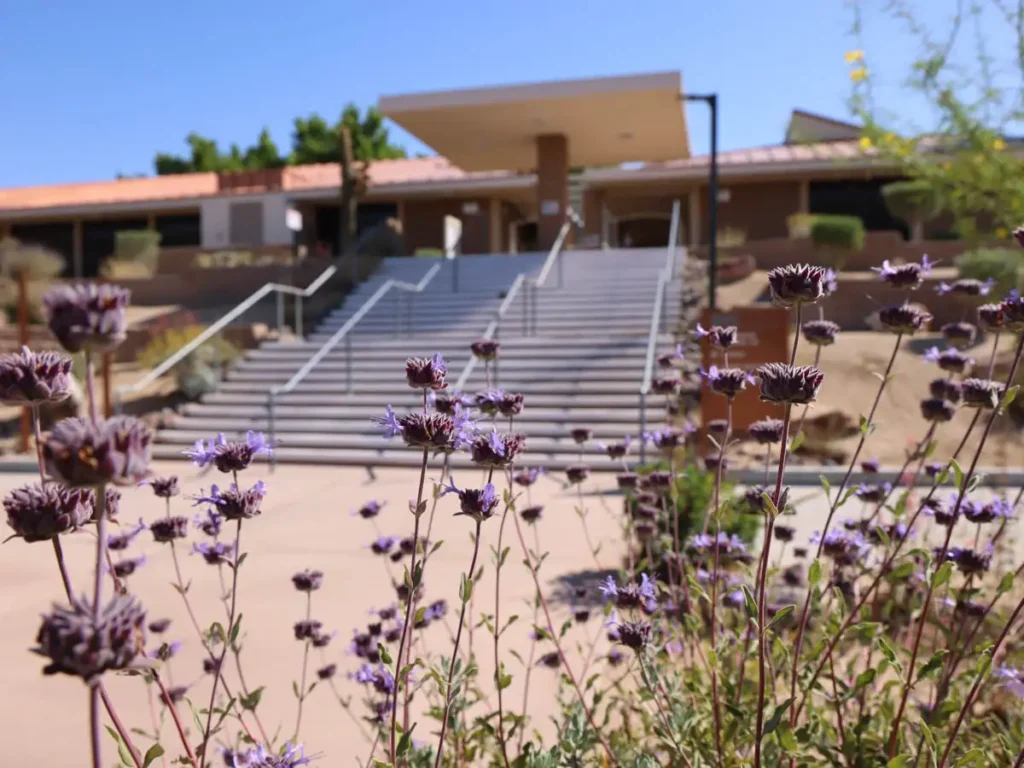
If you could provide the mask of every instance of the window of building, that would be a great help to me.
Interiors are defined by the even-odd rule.
[[[24,244],[41,246],[60,254],[65,260],[64,276],[72,276],[74,272],[73,254],[74,250],[74,228],[71,222],[13,224],[10,231],[11,236]]]
[[[82,265],[84,277],[93,277],[98,276],[100,267],[103,261],[115,252],[116,233],[123,231],[148,229],[148,218],[127,218],[117,219],[90,221],[84,221],[82,228]]]
[[[909,233],[907,226],[901,221],[891,217],[881,192],[881,187],[897,179],[886,178],[884,179],[824,181],[811,181],[809,187],[809,208],[811,214],[835,214],[859,216],[867,231],[890,230],[900,231],[906,238]]]
[[[201,245],[201,226],[200,215],[197,213],[160,215],[156,217],[156,230],[161,234],[161,247],[197,247]]]

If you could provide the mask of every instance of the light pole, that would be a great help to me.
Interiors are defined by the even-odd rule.
[[[718,201],[718,155],[717,151],[718,115],[718,101],[716,92],[709,94],[683,94],[683,98],[687,101],[702,101],[707,103],[710,109],[710,121],[711,141],[708,200],[709,204],[709,263],[708,267],[709,295],[709,308],[714,310],[716,306],[717,276],[717,223]]]

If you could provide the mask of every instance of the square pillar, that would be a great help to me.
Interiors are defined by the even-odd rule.
[[[554,244],[565,218],[568,206],[568,138],[561,134],[539,135],[536,140],[537,156],[538,248],[544,252],[550,250]]]
[[[701,198],[703,191],[699,188],[691,189],[688,195],[689,209],[689,247],[697,247],[701,241]]]
[[[583,199],[584,236],[582,245],[586,248],[598,248],[603,245],[602,240],[604,231],[605,193],[603,189],[588,188],[584,190]]]
[[[799,213],[809,214],[809,179],[804,179],[800,181],[799,200]]]

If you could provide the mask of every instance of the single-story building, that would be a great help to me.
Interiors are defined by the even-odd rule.
[[[690,156],[681,74],[665,73],[381,97],[378,108],[387,116],[438,152],[438,156],[372,162],[357,213],[361,231],[390,216],[400,219],[407,251],[442,247],[445,216],[457,216],[463,223],[461,250],[464,254],[548,249],[553,242],[570,206],[582,217],[584,229],[576,244],[585,246],[658,245],[666,243],[672,201],[682,201],[682,242],[695,246],[708,241],[708,155]],[[292,241],[285,214],[292,207],[304,214],[301,241],[309,248],[334,249],[338,236],[340,169],[335,163],[249,172],[184,174],[76,184],[0,189],[0,235],[50,247],[67,257],[70,274],[90,277],[112,251],[116,231],[149,228],[161,233],[163,247],[217,250],[288,246]],[[719,232],[752,240],[787,236],[787,217],[795,213],[846,213],[860,216],[869,230],[903,230],[887,213],[878,189],[899,174],[860,146],[858,126],[795,110],[781,145],[719,153]]]

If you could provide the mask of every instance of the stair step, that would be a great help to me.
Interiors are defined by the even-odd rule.
[[[595,381],[580,379],[550,382],[546,381],[526,381],[513,378],[501,379],[502,388],[526,395],[528,402],[533,395],[575,397],[581,394],[625,395],[637,398],[642,374],[638,369],[633,381]],[[361,392],[377,397],[379,403],[393,399],[408,400],[410,389],[403,379],[397,378],[354,386],[355,395]],[[346,396],[346,379],[342,376],[318,380],[306,379],[300,382],[293,391],[294,395],[309,396],[323,395]],[[230,380],[222,383],[219,391],[226,394],[266,393],[271,382],[261,381],[240,381]]]
[[[639,399],[637,391],[620,395],[575,395],[571,397],[555,395],[534,395],[529,398],[528,403],[539,408],[558,410],[565,412],[592,409],[637,408]],[[342,404],[375,408],[382,414],[389,399],[375,393],[356,393],[351,395],[293,392],[279,396],[275,405],[329,406]],[[266,408],[268,398],[266,392],[231,392],[217,391],[203,398],[204,403],[214,405],[246,405],[251,407]],[[396,410],[416,408],[418,404],[412,396],[390,398],[391,404]]]

